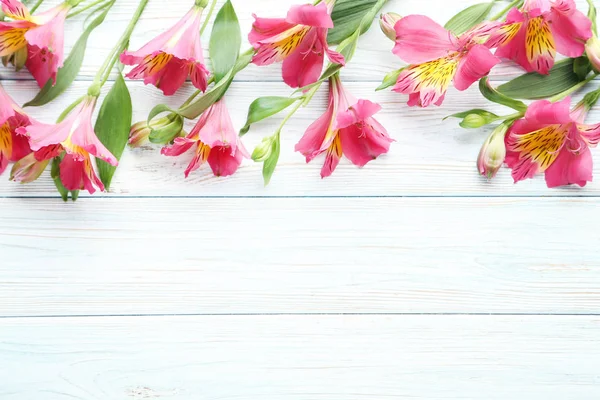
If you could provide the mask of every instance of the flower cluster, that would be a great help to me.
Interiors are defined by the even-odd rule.
[[[0,174],[13,162],[10,179],[22,183],[34,182],[50,164],[52,178],[62,197],[76,199],[80,190],[91,192],[107,190],[127,144],[134,149],[148,142],[161,146],[160,154],[173,158],[186,155],[191,158],[184,172],[186,178],[207,163],[214,176],[225,177],[237,173],[246,158],[262,164],[265,184],[270,181],[280,158],[282,131],[298,110],[309,104],[323,85],[328,85],[328,102],[323,115],[308,126],[294,148],[308,163],[322,157],[321,178],[332,176],[343,157],[360,168],[387,153],[394,141],[376,117],[382,106],[366,99],[356,99],[343,85],[340,72],[353,58],[360,36],[367,30],[387,0],[374,0],[368,7],[359,0],[346,0],[340,8],[335,0],[318,0],[311,4],[294,4],[282,18],[256,16],[247,37],[251,48],[241,51],[242,35],[232,0],[226,0],[212,19],[218,0],[190,0],[190,8],[177,22],[134,52],[126,48],[148,1],[142,0],[122,35],[95,76],[86,94],[72,102],[54,123],[40,122],[29,116],[0,86]],[[424,15],[381,14],[380,29],[395,43],[392,52],[408,65],[388,74],[379,89],[391,87],[394,92],[408,95],[408,106],[442,106],[452,84],[457,91],[465,91],[478,82],[481,93],[490,101],[513,109],[513,113],[502,116],[480,108],[455,114],[464,128],[478,128],[499,122],[484,143],[476,160],[479,173],[492,179],[503,165],[510,167],[515,183],[544,172],[548,188],[573,184],[583,186],[592,180],[592,159],[590,149],[600,143],[600,124],[586,124],[585,117],[600,97],[600,89],[592,91],[571,109],[571,95],[584,87],[600,73],[600,41],[597,36],[596,13],[592,0],[587,15],[577,9],[574,0],[515,0],[489,19],[497,1],[479,4],[460,13],[443,26]],[[96,0],[80,5],[81,0],[69,0],[37,14],[40,1],[30,9],[18,0],[0,0],[4,16],[0,20],[0,56],[5,67],[11,64],[18,70],[26,67],[42,90],[36,97],[22,106],[41,106],[61,95],[77,75],[86,49],[78,44],[66,58],[64,52],[65,25],[70,17],[90,10],[81,44],[103,22],[116,0]],[[238,73],[251,65],[258,67],[280,63],[282,80],[293,92],[287,97],[270,96],[257,98],[249,107],[247,122],[239,131],[235,128],[226,105],[227,92]],[[147,120],[132,124],[133,104],[124,78],[140,80],[159,89],[165,97],[176,94],[189,80],[196,91],[178,108],[158,104],[150,111]],[[241,139],[257,123],[289,109],[278,128],[249,153]],[[525,70],[523,75],[494,89],[486,78],[496,65],[509,61]],[[205,62],[201,36],[212,21],[209,44],[210,70]],[[113,85],[101,102],[101,90],[108,81]],[[123,75],[117,63],[128,71]],[[528,105],[520,100],[535,100]]]
[[[575,184],[583,186],[592,179],[592,160],[589,148],[597,145],[600,140],[600,125],[588,125],[583,122],[588,111],[597,101],[600,93],[593,91],[571,111],[570,106],[570,94],[582,88],[600,72],[600,45],[595,32],[595,9],[591,1],[588,16],[577,9],[574,0],[516,0],[498,15],[486,21],[471,20],[467,12],[459,13],[445,28],[424,15],[410,15],[403,18],[396,14],[386,14],[381,17],[380,24],[384,33],[395,42],[393,53],[410,65],[391,74],[395,79],[392,91],[409,95],[408,106],[442,105],[451,82],[458,91],[465,91],[478,81],[483,95],[489,100],[512,108],[519,112],[504,117],[479,109],[453,115],[463,119],[461,127],[476,128],[498,121],[503,121],[486,140],[476,161],[479,173],[489,178],[493,178],[504,163],[510,168],[515,182],[544,173],[548,187],[554,187]],[[504,60],[510,60],[522,67],[527,74],[505,85],[506,92],[488,86],[486,75]],[[539,77],[564,74],[576,80],[567,87],[554,86]],[[555,69],[557,53],[570,58]],[[515,98],[536,99],[541,97],[550,99],[533,101],[529,106]]]

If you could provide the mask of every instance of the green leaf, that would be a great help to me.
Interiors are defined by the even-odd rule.
[[[493,1],[488,3],[482,3],[476,4],[465,9],[460,12],[453,17],[446,23],[445,28],[457,35],[461,34],[485,20],[493,8],[494,3]]]
[[[257,122],[265,119],[280,112],[288,107],[301,98],[285,97],[269,96],[267,97],[260,97],[253,101],[249,108],[247,119],[245,126],[241,129],[240,134],[243,135],[249,131],[251,125]]]
[[[236,74],[247,66],[251,62],[254,52],[250,51],[240,55],[234,67],[228,72],[226,76],[217,83],[212,89],[208,91],[198,99],[186,106],[181,108],[177,111],[178,114],[188,119],[194,119],[198,117],[211,106],[223,97],[223,96],[232,82]]]
[[[132,102],[130,94],[123,77],[120,72],[114,84],[102,103],[94,129],[96,134],[100,140],[115,157],[120,160],[129,138],[129,133],[132,122]],[[108,190],[117,167],[113,166],[102,160],[96,159],[99,175],[107,191]]]
[[[566,59],[557,62],[548,75],[541,75],[534,72],[525,74],[510,81],[502,85],[497,88],[500,93],[513,98],[526,99],[542,99],[552,97],[569,89],[583,81],[574,71],[574,59]]]
[[[238,19],[230,0],[227,0],[216,16],[209,43],[209,50],[213,73],[215,77],[215,82],[219,82],[234,66],[238,57],[242,40],[241,35],[241,31]]]
[[[478,128],[489,124],[496,121],[505,118],[499,116],[495,114],[482,109],[474,109],[454,114],[448,116],[443,119],[445,120],[451,118],[459,118],[463,120],[459,124],[462,128],[469,129]]]
[[[147,119],[148,124],[150,125],[153,119],[160,114],[166,112],[173,114],[179,115],[178,112],[169,107],[168,105],[164,104],[159,104],[154,107],[153,108],[150,112]]]
[[[278,162],[280,154],[280,140],[279,135],[275,139],[272,143],[272,147],[270,156],[264,161],[263,166],[263,175],[265,187],[269,184]]]
[[[338,0],[333,9],[331,16],[335,27],[329,30],[327,39],[329,44],[339,44],[353,34],[359,27],[363,18],[373,7],[377,2],[377,0]],[[361,34],[366,32],[369,28],[372,22],[364,25],[361,27]],[[378,9],[375,14],[379,11]]]
[[[72,49],[68,57],[65,59],[63,67],[58,70],[57,75],[56,83],[53,87],[50,79],[37,95],[31,100],[23,105],[24,107],[33,106],[41,106],[46,104],[55,99],[69,87],[78,75],[82,65],[85,54],[88,39],[93,30],[101,24],[105,19],[110,7],[106,7],[106,9],[92,21],[79,38]]]
[[[392,86],[396,84],[399,76],[405,68],[401,68],[401,69],[393,71],[392,71],[385,76],[380,86],[376,88],[376,91],[380,91]]]
[[[62,198],[65,203],[68,199],[69,192],[64,186],[60,178],[60,167],[61,157],[56,157],[52,160],[51,171],[51,176],[58,191]]]
[[[501,93],[496,89],[491,86],[488,81],[488,77],[485,77],[480,80],[479,85],[480,91],[485,98],[495,103],[507,106],[521,112],[525,111],[527,108],[526,104],[518,100],[513,99],[505,94]]]

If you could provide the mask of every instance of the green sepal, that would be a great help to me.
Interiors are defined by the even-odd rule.
[[[46,104],[58,97],[61,94],[73,83],[80,71],[84,58],[88,39],[93,30],[103,23],[111,7],[107,6],[102,13],[97,16],[83,32],[73,47],[69,55],[65,60],[62,68],[57,71],[56,83],[53,87],[52,80],[48,81],[37,95],[31,100],[23,105],[23,107],[34,106],[41,106]]]
[[[535,100],[549,98],[566,91],[584,80],[580,78],[574,70],[574,59],[566,59],[555,63],[554,67],[550,70],[549,75],[541,75],[535,72],[528,73],[514,79],[496,88],[500,93],[513,98]]]
[[[124,79],[120,72],[118,77],[102,103],[95,126],[94,130],[98,138],[115,157],[120,160],[128,141],[130,129],[132,122],[132,100]],[[106,190],[108,190],[117,167],[97,158],[96,162],[100,178],[104,185]]]
[[[215,19],[209,43],[209,50],[212,69],[215,78],[215,82],[219,82],[232,69],[236,62],[238,57],[242,39],[240,25],[234,8],[230,0],[227,0],[218,13]]]
[[[450,19],[445,26],[446,29],[452,32],[456,35],[459,35],[465,32],[471,28],[484,21],[490,13],[493,7],[495,2],[494,1],[487,3],[481,3],[473,5],[463,10]]]
[[[400,75],[405,69],[406,68],[402,68],[397,70],[389,72],[384,78],[380,86],[379,86],[374,90],[379,91],[380,91],[388,88],[395,85],[397,82]]]
[[[288,97],[269,96],[257,98],[253,101],[249,108],[247,120],[244,126],[240,131],[240,135],[246,134],[250,129],[251,125],[274,115],[282,111],[297,101],[301,99],[301,97]]]
[[[520,101],[510,97],[500,92],[489,84],[488,77],[485,77],[480,80],[479,85],[479,89],[483,96],[490,101],[499,104],[515,109],[517,111],[522,112],[527,109],[527,105]]]

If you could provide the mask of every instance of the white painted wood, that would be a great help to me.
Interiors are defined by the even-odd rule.
[[[592,400],[600,398],[600,321],[599,317],[549,316],[206,316],[202,317],[118,318],[36,318],[0,320],[0,397],[4,400],[175,399],[321,400],[454,399],[497,399]]]
[[[403,64],[389,52],[392,45],[375,27],[361,39],[356,57],[342,73],[353,93],[383,103],[380,119],[397,141],[388,155],[360,170],[343,162],[331,179],[319,180],[319,162],[308,165],[291,150],[310,122],[324,112],[324,92],[294,118],[284,132],[282,160],[270,187],[262,188],[260,167],[247,161],[235,177],[220,180],[201,170],[185,182],[182,174],[186,159],[165,159],[152,145],[126,153],[110,194],[63,205],[47,176],[27,187],[0,180],[0,396],[1,400],[114,399],[384,400],[393,398],[444,399],[594,400],[600,397],[600,318],[600,258],[596,246],[600,239],[598,205],[593,197],[599,196],[597,182],[584,189],[547,190],[542,178],[513,185],[506,170],[491,184],[478,177],[473,164],[487,130],[463,131],[455,121],[441,122],[445,115],[479,106],[506,113],[486,103],[474,89],[460,95],[451,90],[444,107],[419,110],[405,107],[406,96],[372,92],[385,73]],[[59,100],[41,109],[31,109],[33,117],[50,122],[86,88],[134,11],[137,0],[118,0],[106,23],[93,34],[79,80]],[[230,89],[228,101],[235,124],[242,126],[249,103],[259,95],[287,95],[291,91],[280,82],[280,66],[261,68],[250,66]],[[131,41],[135,49],[176,21],[193,1],[151,1]],[[391,0],[385,9],[407,14],[424,13],[443,23],[459,10],[482,0]],[[264,16],[281,16],[296,0],[233,0],[245,34],[250,29],[252,11]],[[15,73],[0,67],[1,84],[22,104],[37,91],[27,72]],[[144,118],[153,105],[166,100],[155,89],[130,81],[137,121]],[[258,124],[244,139],[250,149],[273,130],[280,119]],[[514,66],[503,66],[492,71],[496,85],[520,72]],[[83,17],[67,24],[67,49],[77,40]],[[166,101],[176,106],[191,92],[189,87]],[[593,110],[590,120],[600,121],[600,112]]]
[[[514,185],[508,169],[503,169],[492,182],[478,175],[475,164],[480,147],[492,128],[468,130],[459,127],[456,119],[443,121],[444,117],[457,112],[483,107],[503,115],[512,113],[507,108],[486,103],[476,87],[462,93],[451,90],[443,107],[423,109],[408,108],[405,103],[407,96],[389,92],[374,93],[375,83],[353,82],[347,84],[349,90],[358,96],[380,102],[384,108],[378,116],[396,141],[388,154],[360,169],[343,160],[332,177],[321,181],[319,173],[324,159],[322,157],[307,166],[301,154],[294,152],[294,147],[308,126],[324,112],[326,105],[326,87],[314,100],[308,108],[300,111],[290,122],[284,131],[279,165],[269,187],[263,187],[261,166],[248,159],[234,176],[226,178],[215,178],[208,167],[200,169],[185,180],[183,173],[191,158],[191,153],[178,158],[161,156],[159,147],[151,145],[135,150],[127,149],[108,196],[368,196],[417,196],[428,195],[473,196],[539,195],[550,196],[599,196],[600,186],[595,182],[582,189],[578,187],[548,189],[542,176]],[[257,97],[263,95],[286,95],[290,92],[280,83],[257,83],[239,82],[232,86],[226,98],[236,127],[244,126],[249,104]],[[48,173],[38,181],[29,185],[21,185],[7,181],[8,171],[0,182],[0,196],[58,196]],[[52,122],[72,100],[85,93],[90,83],[78,82],[63,97],[45,107],[29,109],[33,116],[47,122]],[[137,83],[129,83],[135,106],[134,120],[144,120],[153,105],[166,101],[156,90]],[[271,135],[285,114],[257,125],[242,139],[250,150],[265,136]],[[27,100],[33,88],[33,82],[6,82],[5,87],[19,103]],[[180,105],[191,91],[187,90],[179,95],[166,100],[173,106]],[[590,122],[600,122],[600,110],[594,109],[588,118]],[[600,177],[600,163],[596,163],[595,175]]]
[[[598,205],[596,199],[216,199],[82,199],[68,206],[52,199],[0,199],[0,316],[229,313],[599,313],[600,307],[600,259],[596,246],[600,241]]]
[[[387,72],[402,67],[402,62],[391,53],[392,43],[380,32],[376,22],[371,30],[361,41],[354,60],[344,71],[344,77],[351,80],[381,81]],[[104,24],[91,35],[84,64],[79,78],[89,80],[93,78],[114,45],[117,38],[124,30],[138,4],[138,0],[119,0],[114,6]],[[149,4],[131,39],[131,47],[136,49],[175,23],[193,5],[193,0],[170,0],[166,3],[158,0],[149,1]],[[425,14],[442,24],[463,8],[481,2],[481,0],[453,0],[451,7],[447,2],[441,1],[439,6],[435,6],[436,2],[431,0],[390,0],[382,11],[394,11],[403,15],[416,14]],[[249,46],[246,36],[250,29],[253,21],[252,14],[269,17],[284,17],[291,5],[303,2],[294,0],[233,0],[241,25],[245,45]],[[238,76],[237,80],[265,81],[281,81],[279,66],[260,68],[252,66]],[[79,36],[83,25],[84,15],[68,21],[66,27],[66,48],[68,52]],[[32,79],[26,71],[16,72],[0,67],[3,79]],[[517,68],[504,65],[496,69],[494,75],[499,77],[514,76],[521,71]],[[203,36],[205,48],[207,48],[211,24]],[[43,9],[47,6],[59,3],[63,0],[45,0]],[[576,0],[580,9],[587,10],[586,0]],[[220,0],[219,5],[225,1]]]

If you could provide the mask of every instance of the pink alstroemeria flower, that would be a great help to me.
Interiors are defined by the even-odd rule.
[[[175,138],[174,144],[163,148],[161,154],[168,156],[178,156],[186,152],[195,146],[195,155],[185,171],[185,178],[207,161],[214,175],[223,177],[232,175],[236,172],[244,158],[250,158],[250,156],[239,138],[227,109],[224,99],[221,99],[209,108],[200,118],[196,125],[187,136]]]
[[[203,8],[195,5],[178,23],[168,30],[149,42],[137,51],[133,52],[126,51],[121,54],[120,59],[123,64],[136,66],[125,76],[131,79],[143,79],[145,84],[151,84],[162,90],[165,95],[169,96],[174,94],[184,83],[189,75],[193,84],[197,89],[205,91],[207,87],[208,71],[204,63],[200,34],[200,27]]]
[[[524,179],[531,178],[538,173],[545,173],[546,182],[548,187],[552,188],[565,185],[576,184],[582,187],[592,180],[593,163],[589,147],[595,147],[600,141],[600,124],[592,125],[587,125],[582,122],[586,113],[576,108],[573,112],[569,111],[571,98],[566,98],[560,102],[552,103],[546,100],[535,101],[529,107],[524,118],[515,122],[506,136],[507,155],[506,162],[512,173],[515,183]]]
[[[372,116],[381,110],[380,106],[367,100],[356,100],[350,93],[346,91],[337,75],[330,79],[329,98],[329,106],[325,114],[312,124],[294,149],[304,155],[307,163],[322,153],[326,153],[326,159],[321,171],[321,178],[329,177],[336,168],[343,154],[355,165],[362,167],[382,154],[387,153],[393,140],[388,135],[386,129]]]
[[[22,127],[29,125],[30,120],[23,110],[20,109],[4,90],[0,84],[0,175],[4,172],[9,162],[16,162],[31,152],[27,139],[17,134],[17,130]]]
[[[420,15],[411,15],[401,19],[395,24],[396,36],[396,44],[392,52],[411,65],[401,72],[393,91],[409,95],[408,105],[426,107],[432,104],[441,105],[451,81],[459,91],[464,91],[481,78],[487,75],[494,66],[500,63],[500,59],[494,56],[490,50],[485,44],[496,27],[494,23],[486,23],[478,26],[457,37],[428,17]]]
[[[71,6],[65,2],[45,12],[32,16],[27,8],[20,2],[16,0],[0,0],[4,14],[15,21],[0,21],[0,57],[10,56],[19,51],[27,51],[27,60],[25,64],[41,88],[51,79],[55,83],[58,69],[63,66],[64,58],[64,23]]]
[[[325,53],[333,63],[344,65],[345,61],[342,55],[330,49],[327,42],[327,31],[334,26],[330,15],[333,7],[333,2],[327,2],[323,1],[317,5],[306,4],[292,6],[285,19],[281,18],[260,18],[254,15],[255,21],[249,36],[249,41],[257,51],[252,62],[260,66],[283,61],[282,72],[283,78],[286,84],[293,88],[304,87],[317,81],[321,73],[324,62]]]
[[[529,72],[535,71],[541,74],[548,74],[554,63],[557,52],[571,58],[579,57],[584,54],[586,41],[592,37],[591,23],[590,19],[577,9],[574,0],[526,0],[522,9],[512,9],[507,16],[506,24],[496,33],[496,41],[498,45],[497,56],[510,59],[516,62]]]
[[[17,133],[27,136],[37,161],[49,160],[66,152],[60,164],[60,178],[66,189],[71,191],[86,189],[91,195],[98,189],[104,192],[104,185],[96,175],[92,165],[91,156],[101,159],[116,167],[119,162],[100,141],[97,137],[92,126],[92,115],[98,98],[91,96],[87,96],[71,112],[63,121],[57,124],[47,124],[34,121],[27,127],[19,128]]]

